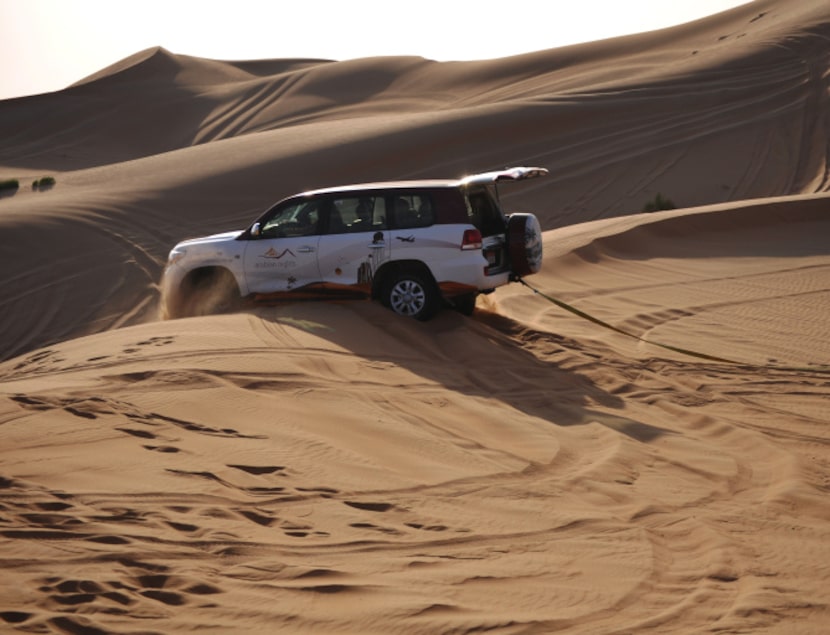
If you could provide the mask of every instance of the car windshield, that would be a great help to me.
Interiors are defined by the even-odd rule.
[[[305,236],[312,235],[317,233],[320,215],[319,211],[320,205],[320,200],[303,200],[292,202],[279,208],[262,224],[261,235],[268,238]]]

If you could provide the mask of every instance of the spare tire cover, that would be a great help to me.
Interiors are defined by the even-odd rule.
[[[543,256],[542,234],[539,222],[534,214],[516,213],[509,216],[507,230],[508,254],[512,272],[520,277],[538,272],[541,268]]]

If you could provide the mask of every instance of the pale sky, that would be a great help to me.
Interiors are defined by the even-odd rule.
[[[0,0],[0,99],[59,90],[143,49],[160,45],[174,53],[223,60],[297,58],[350,59],[383,55],[416,55],[441,61],[497,58],[674,26],[745,4],[748,0],[416,0],[405,2],[385,0]]]

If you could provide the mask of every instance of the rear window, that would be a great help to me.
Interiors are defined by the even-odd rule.
[[[496,234],[504,233],[506,228],[503,216],[495,199],[487,188],[477,188],[468,191],[466,199],[468,219],[470,223],[480,230],[483,236],[490,236]]]

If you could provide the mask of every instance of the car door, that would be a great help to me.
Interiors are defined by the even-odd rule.
[[[375,272],[389,257],[389,243],[384,200],[381,192],[337,194],[330,201],[326,226],[318,245],[318,264],[322,281],[327,288],[370,293]]]
[[[320,275],[317,263],[317,253],[320,236],[322,200],[301,198],[286,201],[264,216],[253,228],[243,256],[245,277],[249,293],[262,294],[293,291],[320,281]]]
[[[395,260],[415,260],[431,264],[446,258],[448,254],[455,255],[459,245],[448,242],[445,226],[435,224],[435,206],[429,193],[425,191],[397,191],[387,199],[387,207],[391,221],[391,232],[392,252]],[[448,250],[448,246],[453,248]]]

